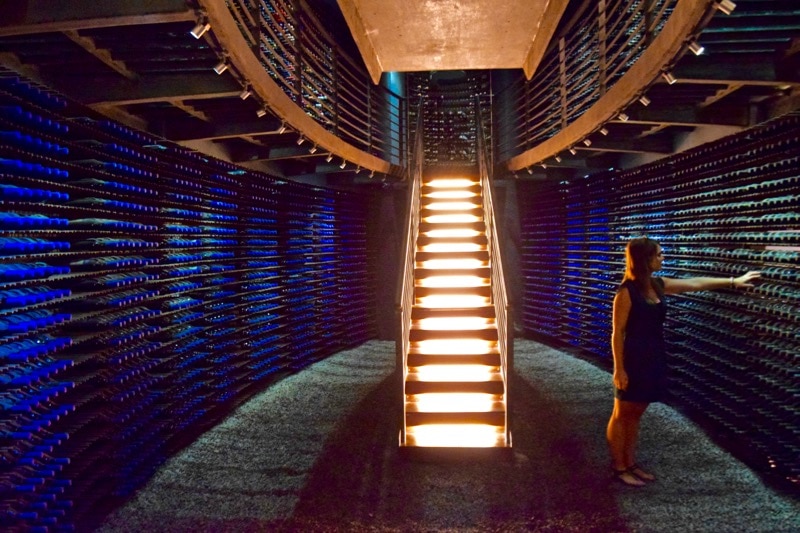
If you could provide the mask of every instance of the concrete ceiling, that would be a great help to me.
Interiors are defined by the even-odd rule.
[[[377,82],[383,72],[398,72],[497,69],[522,69],[529,78],[534,73],[567,5],[566,0],[337,0],[373,81]]]

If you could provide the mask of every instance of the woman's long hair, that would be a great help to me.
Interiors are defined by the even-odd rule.
[[[626,247],[626,268],[623,280],[632,280],[640,291],[645,291],[647,287],[653,285],[651,281],[652,270],[650,266],[653,259],[658,253],[659,244],[654,240],[647,237],[641,237],[630,240]]]

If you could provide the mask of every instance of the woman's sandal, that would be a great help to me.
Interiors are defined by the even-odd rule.
[[[645,482],[643,481],[637,476],[630,471],[630,469],[616,470],[618,469],[612,469],[614,478],[620,482],[626,485],[636,487],[640,487],[645,485]]]
[[[640,465],[634,464],[627,468],[627,472],[632,474],[641,480],[646,482],[655,481],[656,477],[643,469]]]

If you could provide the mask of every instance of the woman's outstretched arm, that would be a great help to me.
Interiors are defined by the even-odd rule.
[[[760,272],[754,271],[750,271],[738,277],[703,277],[681,278],[662,278],[664,281],[664,289],[666,294],[675,294],[707,290],[727,289],[753,287],[752,281],[760,278]]]

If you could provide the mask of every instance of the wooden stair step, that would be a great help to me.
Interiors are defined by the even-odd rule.
[[[426,424],[450,424],[463,423],[486,424],[501,426],[505,423],[506,417],[506,411],[504,402],[497,401],[492,411],[480,412],[418,412],[413,402],[406,402],[406,426],[412,426]]]
[[[488,265],[489,255],[487,250],[477,250],[479,251],[459,252],[440,252],[418,251],[415,254],[415,262],[437,259],[460,260],[477,260],[486,262]]]
[[[495,308],[493,304],[471,308],[428,308],[416,306],[412,308],[412,321],[424,318],[455,317],[472,317],[495,318]]]
[[[440,330],[420,329],[416,328],[412,325],[409,335],[409,341],[416,342],[426,340],[449,339],[465,339],[463,338],[498,341],[498,334],[496,325],[492,325],[484,329],[456,330]]]
[[[431,354],[416,352],[409,353],[407,357],[407,363],[408,367],[415,367],[434,364],[477,364],[495,366],[499,366],[501,362],[499,353],[495,351],[487,354]]]

